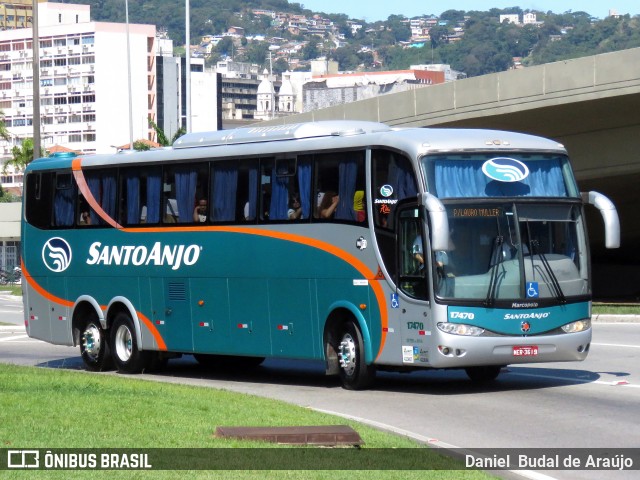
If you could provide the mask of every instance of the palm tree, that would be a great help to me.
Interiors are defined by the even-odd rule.
[[[157,143],[163,146],[169,146],[173,144],[178,138],[182,136],[186,133],[186,129],[184,127],[180,127],[171,140],[170,142],[164,132],[150,117],[148,120],[149,125],[156,131],[157,137]]]
[[[34,146],[32,138],[23,139],[20,146],[14,146],[11,152],[13,157],[5,162],[5,170],[8,165],[13,165],[15,170],[21,170],[30,162],[34,159]]]
[[[4,121],[4,111],[0,110],[0,138],[4,139],[5,141],[9,141],[11,137],[9,132],[6,127],[6,125]]]

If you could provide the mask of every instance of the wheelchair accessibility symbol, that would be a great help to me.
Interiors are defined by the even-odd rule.
[[[539,296],[539,287],[538,282],[527,282],[526,287],[526,294],[527,298],[538,298]]]
[[[399,308],[399,303],[398,294],[394,293],[392,293],[391,296],[391,308]]]

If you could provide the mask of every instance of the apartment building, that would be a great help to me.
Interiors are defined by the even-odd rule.
[[[38,7],[39,19],[39,43],[41,138],[43,148],[59,145],[87,153],[113,152],[113,146],[129,143],[129,77],[131,82],[132,127],[134,139],[152,138],[154,131],[149,128],[147,118],[156,119],[156,77],[155,54],[156,27],[152,25],[129,24],[130,69],[127,62],[127,33],[125,24],[90,21],[89,5],[40,3]],[[0,156],[10,156],[11,148],[22,139],[33,137],[33,35],[31,27],[0,31],[0,109],[4,114],[4,121],[12,137],[11,142],[0,142]]]

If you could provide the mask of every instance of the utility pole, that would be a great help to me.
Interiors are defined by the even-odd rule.
[[[185,66],[186,70],[185,74],[186,88],[186,133],[191,133],[191,72],[190,63],[191,59],[190,48],[190,0],[186,0],[185,11],[185,22],[186,44],[186,53]]]
[[[33,81],[32,123],[33,129],[33,151],[34,158],[38,158],[42,156],[41,147],[41,132],[40,127],[41,123],[40,110],[40,75],[39,52],[38,10],[38,0],[33,0],[32,5],[32,45],[33,57],[32,61]]]

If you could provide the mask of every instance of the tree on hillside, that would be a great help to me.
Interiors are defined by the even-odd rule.
[[[320,55],[320,50],[317,44],[322,42],[322,38],[313,34],[309,40],[307,44],[303,47],[302,52],[302,56],[303,60],[312,60],[318,58]]]
[[[281,75],[284,71],[285,72],[289,70],[289,65],[286,59],[282,58],[278,58],[273,64],[273,73],[277,75]]]

